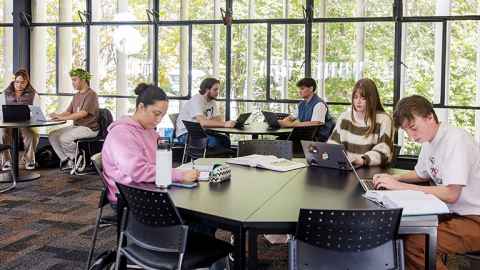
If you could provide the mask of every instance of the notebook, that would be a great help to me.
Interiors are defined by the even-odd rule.
[[[449,213],[449,209],[445,203],[433,195],[419,191],[407,190],[395,190],[373,191],[368,190],[363,196],[368,199],[380,204],[381,204],[387,208],[403,208],[402,216],[442,214]]]
[[[277,157],[272,155],[260,155],[255,154],[251,155],[229,159],[225,162],[232,164],[243,165],[245,166],[256,167],[282,172],[298,169],[306,167],[306,163],[297,162],[282,158]]]

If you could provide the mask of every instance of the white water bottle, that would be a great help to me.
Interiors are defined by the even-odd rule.
[[[160,188],[167,188],[172,182],[172,155],[171,146],[169,142],[168,138],[159,138],[157,142],[156,161],[156,172],[155,185]]]

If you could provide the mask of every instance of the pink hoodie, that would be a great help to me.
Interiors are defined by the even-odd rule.
[[[108,189],[108,197],[111,203],[116,203],[117,199],[115,195],[118,191],[115,182],[126,184],[132,183],[155,182],[156,149],[158,136],[154,129],[145,129],[136,121],[129,117],[126,117],[112,123],[108,129],[109,132],[103,145],[102,154],[103,173]],[[173,169],[173,181],[180,181],[183,177],[182,171]]]

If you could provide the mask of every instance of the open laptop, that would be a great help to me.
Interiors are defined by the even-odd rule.
[[[280,129],[280,125],[278,122],[277,117],[275,113],[266,111],[262,111],[262,115],[263,114],[266,121],[269,126],[268,130],[275,130]]]
[[[31,115],[31,119],[34,121],[41,122],[46,122],[48,121],[45,116],[42,110],[39,106],[35,106],[31,105],[29,107]]]
[[[348,158],[343,145],[337,144],[330,144],[321,142],[305,141],[302,140],[301,143],[308,165],[315,166],[331,168],[348,171],[352,171],[364,190],[375,190],[372,179],[361,179],[356,171],[355,167]]]
[[[234,128],[239,129],[243,129],[246,121],[250,117],[251,113],[241,113],[236,120],[236,122]]]
[[[22,122],[29,121],[30,119],[30,111],[28,105],[2,105],[2,111],[3,121],[6,122]]]

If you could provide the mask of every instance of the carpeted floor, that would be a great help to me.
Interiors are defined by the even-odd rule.
[[[42,177],[36,181],[17,184],[17,189],[0,195],[0,269],[36,269],[40,270],[53,269],[57,270],[64,269],[84,269],[88,255],[98,199],[102,185],[96,176],[73,176],[62,174],[57,170],[38,170]],[[265,240],[259,240],[260,269],[287,269],[287,250],[286,245],[268,245]],[[115,246],[114,229],[111,227],[100,230],[98,237],[96,255]],[[226,233],[219,233],[221,238],[228,238]],[[111,214],[111,209],[106,208],[106,215]]]

